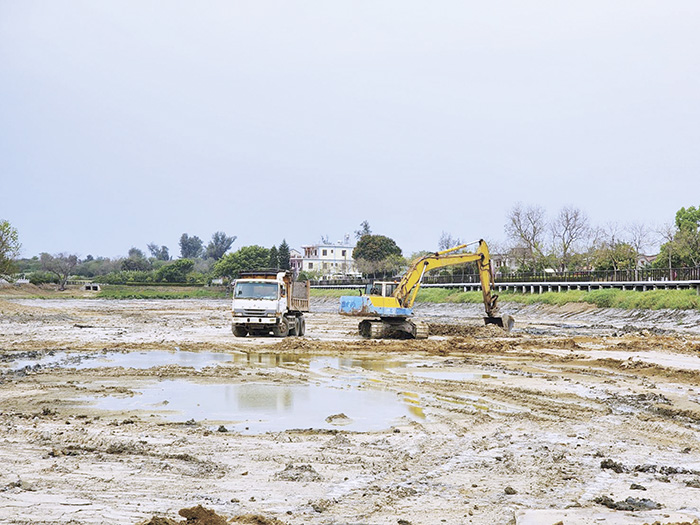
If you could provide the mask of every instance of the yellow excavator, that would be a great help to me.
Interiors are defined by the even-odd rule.
[[[412,319],[414,302],[424,276],[429,270],[471,262],[477,263],[486,314],[484,320],[486,324],[494,324],[509,330],[514,326],[514,319],[509,316],[496,316],[498,295],[491,294],[494,282],[493,273],[488,247],[484,240],[479,240],[476,253],[460,252],[470,244],[464,244],[442,251],[429,254],[416,260],[398,283],[394,282],[379,281],[367,286],[364,294],[357,296],[344,296],[340,298],[340,313],[344,315],[368,317],[359,323],[359,334],[366,338],[384,338],[388,337],[426,339],[430,333],[428,323]]]

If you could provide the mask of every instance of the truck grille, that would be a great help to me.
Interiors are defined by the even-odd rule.
[[[243,309],[242,312],[244,316],[251,317],[262,317],[266,316],[266,310],[262,309]]]

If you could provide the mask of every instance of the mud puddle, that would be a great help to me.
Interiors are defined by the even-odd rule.
[[[134,351],[128,352],[115,351],[96,354],[73,353],[64,351],[52,351],[44,353],[35,352],[19,354],[16,359],[7,362],[2,365],[13,372],[24,369],[53,368],[74,368],[80,370],[95,368],[118,367],[140,369],[147,369],[160,366],[175,365],[186,367],[191,367],[197,370],[222,363],[234,361],[234,355],[221,352],[205,352],[152,350],[138,352]]]
[[[338,388],[330,384],[289,385],[254,383],[238,384],[199,384],[184,380],[165,380],[136,390],[137,395],[129,397],[82,398],[99,410],[143,412],[157,414],[172,422],[208,424],[215,425],[225,424],[227,429],[251,434],[296,429],[341,429],[364,432],[385,429],[405,418],[409,420],[421,419],[416,414],[416,399],[406,400],[397,393],[371,389],[366,390]]]

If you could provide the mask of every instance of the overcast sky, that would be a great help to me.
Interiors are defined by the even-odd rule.
[[[509,2],[311,1],[0,1],[0,217],[17,227],[26,258],[43,251],[116,256],[153,241],[179,255],[178,240],[184,231],[208,241],[215,230],[238,236],[234,249],[249,244],[273,245],[285,238],[292,247],[315,243],[323,234],[336,241],[368,219],[374,233],[391,236],[407,255],[420,249],[435,249],[442,230],[467,240],[505,240],[504,226],[508,211],[517,203],[542,205],[553,215],[565,204],[583,209],[594,224],[641,222],[654,225],[672,221],[677,208],[700,204],[700,5],[699,1],[513,1]]]

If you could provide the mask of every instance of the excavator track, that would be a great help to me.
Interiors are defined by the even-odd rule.
[[[365,319],[359,323],[359,332],[362,337],[368,339],[379,339],[384,337],[384,328],[382,320],[369,320]]]
[[[429,335],[429,324],[422,321],[412,321],[415,326],[415,339],[427,339]]]
[[[368,339],[396,338],[397,339],[424,339],[428,338],[429,332],[429,326],[426,322],[401,319],[397,320],[393,319],[367,319],[360,322],[359,327],[359,332],[362,337]]]

